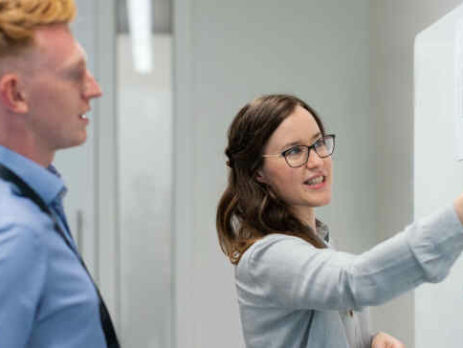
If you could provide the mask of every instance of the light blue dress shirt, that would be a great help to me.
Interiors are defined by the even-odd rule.
[[[28,198],[18,196],[18,189],[11,183],[0,180],[0,347],[5,348],[100,348],[107,347],[100,320],[98,296],[92,282],[80,262],[76,254],[77,250],[68,229],[64,216],[57,211],[60,201],[66,190],[63,182],[52,168],[46,169],[32,161],[0,145],[0,163],[12,170],[35,191],[56,215],[74,250],[67,246],[64,240],[53,227],[53,223],[49,216],[44,213]]]
[[[452,206],[438,212],[409,226],[401,233],[360,255],[354,255],[329,249],[317,249],[300,238],[279,234],[268,235],[255,243],[244,253],[235,270],[236,284],[245,343],[247,348],[371,348],[371,334],[364,308],[381,304],[425,282],[442,281],[463,249],[463,228]]]

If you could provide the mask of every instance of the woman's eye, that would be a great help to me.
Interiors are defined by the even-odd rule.
[[[287,150],[286,150],[285,154],[288,156],[294,156],[300,154],[302,151],[300,147],[295,147],[291,148]]]
[[[314,146],[315,148],[324,147],[326,145],[325,140],[326,139],[322,138],[318,140],[314,143],[313,147]]]

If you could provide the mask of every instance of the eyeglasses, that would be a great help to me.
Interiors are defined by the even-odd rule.
[[[334,133],[329,135],[326,135],[317,140],[315,143],[309,146],[303,145],[297,145],[293,146],[286,150],[278,154],[274,154],[262,155],[262,157],[284,157],[288,165],[293,168],[301,167],[307,163],[309,158],[310,152],[313,149],[317,154],[320,158],[325,158],[331,156],[334,151],[335,145],[335,137]]]

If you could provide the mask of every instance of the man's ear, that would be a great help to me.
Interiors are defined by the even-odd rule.
[[[0,101],[5,107],[11,111],[16,113],[23,114],[28,112],[28,105],[26,101],[25,94],[20,87],[19,78],[16,74],[10,73],[11,74],[6,74],[0,77]]]

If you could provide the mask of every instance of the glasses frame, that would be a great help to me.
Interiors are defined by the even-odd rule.
[[[269,154],[263,155],[261,156],[265,158],[274,157],[284,157],[285,160],[288,166],[292,168],[298,168],[303,166],[307,164],[308,160],[309,159],[311,150],[315,150],[313,151],[321,158],[325,158],[329,157],[334,153],[335,147],[335,134],[327,134],[318,139],[318,140],[311,145],[310,146],[304,145],[295,145],[277,154]],[[297,166],[293,166],[288,162],[287,155],[288,151],[293,149],[294,146],[303,147],[307,148],[307,156],[305,162]],[[316,143],[323,139],[328,139],[326,138],[331,138],[333,142],[333,148],[330,154],[326,155],[323,156],[319,154],[315,146]]]

